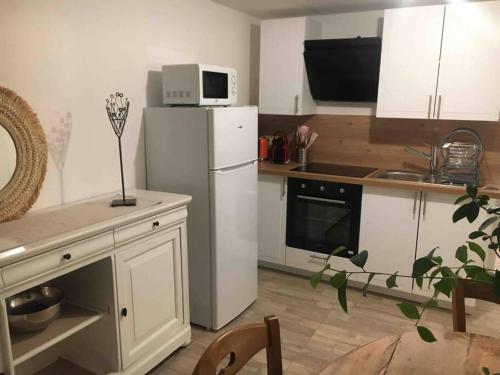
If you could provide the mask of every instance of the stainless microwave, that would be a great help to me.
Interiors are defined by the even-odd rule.
[[[187,105],[210,106],[217,105],[226,106],[235,104],[237,100],[237,74],[236,69],[198,64],[183,64],[181,65],[166,65],[162,67],[162,75],[163,103],[173,105]]]

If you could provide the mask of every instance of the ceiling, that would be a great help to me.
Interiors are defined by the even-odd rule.
[[[273,18],[321,14],[340,13],[386,9],[410,6],[431,5],[454,2],[458,2],[461,0],[212,0],[212,1],[260,18]]]

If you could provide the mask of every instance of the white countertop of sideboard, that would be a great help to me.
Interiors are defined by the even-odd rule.
[[[127,196],[137,197],[137,205],[132,207],[110,207],[111,199],[121,196],[117,193],[109,194],[29,213],[20,219],[0,224],[0,267],[34,256],[58,247],[108,231],[120,226],[163,212],[187,205],[191,200],[191,196],[178,194],[141,190],[127,190]]]

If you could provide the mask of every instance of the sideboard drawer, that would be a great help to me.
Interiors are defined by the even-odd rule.
[[[187,211],[185,207],[175,211],[171,211],[167,213],[157,215],[119,228],[115,229],[115,240],[116,244],[120,244],[130,240],[134,240],[140,237],[162,229],[164,229],[179,221],[183,220],[187,215]]]
[[[32,258],[7,266],[2,269],[2,275],[5,286],[9,286],[49,272],[57,271],[58,269],[72,264],[76,261],[87,256],[100,251],[112,248],[114,245],[114,240],[112,230],[103,234],[62,247]]]

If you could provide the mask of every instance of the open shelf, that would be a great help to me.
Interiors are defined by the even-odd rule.
[[[61,358],[54,362],[45,368],[35,373],[34,375],[64,375],[68,374],[75,375],[95,375],[94,373],[82,368],[82,367],[78,366],[71,362]]]
[[[31,333],[11,333],[11,341],[13,360],[15,366],[27,360],[40,353],[44,350],[58,343],[66,338],[87,327],[104,317],[105,313],[92,311],[69,304],[64,304],[61,309],[60,316],[55,320],[43,331]]]

